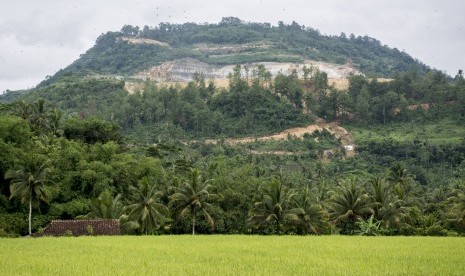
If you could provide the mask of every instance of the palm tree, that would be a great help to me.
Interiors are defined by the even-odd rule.
[[[356,185],[356,178],[350,178],[347,184],[341,188],[339,193],[335,194],[332,199],[329,207],[331,216],[335,225],[340,227],[343,234],[353,234],[357,228],[356,222],[359,221],[368,215],[374,213],[373,207],[374,205],[369,200],[368,195],[364,194],[361,188]]]
[[[49,192],[46,187],[54,182],[50,178],[51,169],[49,160],[42,162],[37,162],[36,156],[33,156],[25,161],[25,164],[20,166],[18,170],[10,170],[6,172],[5,179],[11,179],[10,192],[10,199],[16,197],[20,197],[22,202],[29,201],[29,213],[28,217],[29,223],[29,235],[32,235],[32,210],[33,204],[40,201],[49,202]]]
[[[382,225],[386,228],[390,228],[394,226],[399,225],[402,221],[406,214],[406,210],[403,206],[404,202],[395,195],[392,190],[392,186],[389,186],[383,178],[377,176],[371,180],[371,188],[370,195],[373,206],[375,218],[380,221],[382,221]]]
[[[465,184],[461,184],[463,185],[457,185],[453,190],[453,195],[447,199],[447,201],[452,203],[452,210],[451,210],[455,215],[457,218],[458,223],[463,225],[464,227],[465,225]]]
[[[53,134],[59,136],[63,135],[62,130],[60,130],[60,123],[62,116],[62,112],[59,110],[55,108],[56,109],[51,110],[48,115],[48,122],[49,120],[48,126]]]
[[[387,175],[387,179],[395,188],[396,193],[397,193],[400,198],[403,198],[410,189],[410,185],[413,179],[413,177],[404,166],[400,163],[397,163],[390,167]]]
[[[122,214],[122,206],[120,201],[121,197],[121,193],[113,197],[111,191],[106,188],[99,196],[99,197],[91,202],[91,207],[92,211],[86,215],[75,217],[78,219],[96,218],[103,219],[119,219]]]
[[[302,234],[306,234],[313,233],[318,235],[325,226],[327,220],[324,211],[320,204],[315,204],[312,199],[310,191],[307,187],[302,193],[296,196],[292,197],[291,201],[291,205],[293,208],[288,211],[290,219],[290,223],[296,225],[300,230]]]
[[[275,224],[276,235],[281,233],[281,227],[285,220],[288,216],[289,203],[291,195],[286,187],[283,186],[282,182],[275,179],[270,183],[269,187],[261,189],[263,192],[261,200],[255,203],[251,211],[251,217],[248,219],[259,227],[266,224]]]
[[[213,206],[207,202],[217,197],[217,195],[209,192],[213,185],[209,184],[211,180],[203,180],[197,169],[192,169],[189,182],[182,183],[180,188],[178,188],[176,193],[171,196],[169,205],[179,208],[179,213],[178,218],[183,218],[188,215],[192,218],[192,235],[195,235],[196,220],[197,214],[201,214],[205,217],[213,229],[214,227],[214,222],[209,213]]]
[[[170,214],[168,208],[160,202],[160,198],[163,194],[156,190],[156,186],[149,184],[148,180],[144,177],[139,183],[138,187],[130,187],[131,197],[130,199],[132,203],[124,208],[124,211],[128,214],[122,218],[133,224],[133,228],[138,229],[139,233],[150,234],[159,229],[162,224],[166,221],[166,217]]]
[[[39,99],[38,101],[32,104],[32,111],[31,122],[33,127],[36,131],[41,133],[45,132],[45,131],[48,126],[48,120],[46,112],[45,103],[44,99]]]
[[[19,101],[16,105],[13,111],[14,114],[20,117],[25,120],[29,120],[31,115],[32,115],[32,106],[24,101]]]

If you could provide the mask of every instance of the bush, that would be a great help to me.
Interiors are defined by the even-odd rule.
[[[94,233],[92,225],[88,225],[86,228],[87,235],[93,235]]]
[[[28,224],[27,219],[25,215],[21,213],[13,213],[11,214],[0,214],[0,229],[2,229],[7,233],[16,235],[20,235],[26,233],[28,228]]]
[[[430,236],[446,236],[448,235],[448,231],[441,226],[436,224],[427,228],[423,231],[423,235]]]
[[[14,233],[9,233],[2,228],[0,228],[0,238],[6,238],[19,237],[19,235]]]

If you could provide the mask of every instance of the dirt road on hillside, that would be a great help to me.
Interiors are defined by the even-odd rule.
[[[334,135],[338,139],[340,140],[342,145],[346,151],[346,157],[351,157],[355,156],[355,142],[351,133],[344,128],[340,126],[335,122],[328,123],[321,119],[317,119],[316,123],[303,127],[288,129],[278,133],[266,136],[256,137],[230,138],[226,138],[224,142],[229,145],[234,145],[251,143],[257,141],[286,140],[288,136],[292,136],[301,140],[306,133],[311,134],[317,130],[321,131],[325,129]],[[293,154],[293,153],[285,151],[261,152],[254,149],[253,154],[264,154],[289,155]],[[204,142],[211,144],[216,144],[220,141],[216,139],[209,139]]]

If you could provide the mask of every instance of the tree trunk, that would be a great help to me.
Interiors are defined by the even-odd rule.
[[[383,124],[387,123],[386,122],[385,106],[385,103],[383,103]]]
[[[30,191],[29,209],[29,236],[33,235],[32,234],[32,188]]]
[[[344,106],[342,106],[341,116],[342,122],[343,125],[344,123]]]
[[[192,225],[192,235],[195,235],[195,225],[196,217],[196,213],[195,208],[193,212]]]

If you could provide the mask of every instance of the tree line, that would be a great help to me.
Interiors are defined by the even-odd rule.
[[[445,119],[462,122],[465,94],[465,82],[461,71],[451,80],[441,72],[431,71],[423,76],[412,71],[400,74],[390,82],[382,82],[359,75],[350,77],[348,91],[340,91],[329,85],[327,75],[314,68],[305,68],[301,78],[296,71],[271,79],[269,72],[262,65],[252,69],[236,65],[230,76],[229,88],[219,89],[199,75],[186,87],[160,87],[147,81],[142,90],[130,95],[123,90],[124,82],[106,79],[83,79],[70,75],[59,82],[26,96],[25,100],[0,105],[0,228],[5,235],[24,234],[41,229],[52,219],[72,219],[78,217],[118,217],[128,233],[191,233],[194,228],[201,233],[270,233],[309,234],[345,233],[444,235],[463,234],[463,159],[463,143],[431,145],[417,140],[410,144],[387,140],[366,142],[358,145],[359,156],[348,160],[341,155],[326,163],[308,152],[291,156],[255,155],[247,148],[230,146],[220,140],[215,144],[208,144],[204,138],[268,133],[312,122],[312,114],[349,125],[384,126],[388,131],[392,123],[405,123],[420,126],[428,122],[440,122]],[[304,148],[310,149],[321,135],[302,140]]]
[[[116,125],[96,118],[79,119],[75,118],[61,119],[59,111],[47,107],[43,100],[29,104],[22,101],[3,108],[0,124],[1,171],[0,226],[2,235],[21,235],[40,230],[52,219],[97,218],[115,218],[120,220],[124,231],[129,234],[208,233],[274,234],[328,234],[332,233],[370,235],[456,235],[464,233],[465,189],[463,182],[453,182],[438,188],[421,185],[403,163],[395,163],[380,173],[356,173],[351,170],[351,161],[341,159],[329,164],[307,160],[290,163],[295,157],[285,159],[269,156],[255,156],[226,145],[203,145],[211,149],[203,154],[187,146],[167,142],[145,147],[130,146],[121,139]],[[298,168],[285,167],[297,164],[302,167]]]

